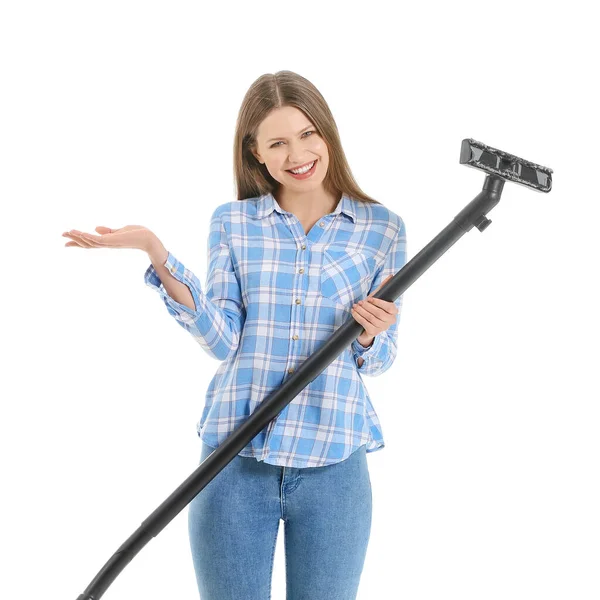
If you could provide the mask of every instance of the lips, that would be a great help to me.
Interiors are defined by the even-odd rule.
[[[295,170],[305,167],[308,165],[312,164],[314,162],[319,159],[315,159],[313,160],[308,162],[304,164],[297,167],[294,167],[293,170]],[[290,170],[285,170],[291,172],[292,170],[293,169],[288,169]]]

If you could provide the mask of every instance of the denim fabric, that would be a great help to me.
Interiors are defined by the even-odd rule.
[[[277,466],[238,455],[190,502],[188,509],[188,522],[190,543],[200,600],[270,600],[274,556],[280,519],[284,521],[284,538],[286,573],[286,600],[352,600],[356,598],[370,535],[372,508],[372,491],[366,456],[366,446],[362,445],[343,461],[319,467],[297,468]],[[202,441],[201,462],[214,450]]]

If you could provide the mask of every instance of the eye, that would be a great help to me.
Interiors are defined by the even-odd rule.
[[[317,133],[316,131],[310,130],[305,132],[301,135],[306,135],[308,133]],[[270,146],[270,148],[274,148],[275,147],[280,143],[283,143],[281,142],[277,142]]]

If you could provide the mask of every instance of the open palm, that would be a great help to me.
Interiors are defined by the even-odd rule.
[[[112,229],[107,227],[99,226],[94,229],[101,235],[95,235],[82,232],[73,229],[62,234],[64,237],[68,237],[75,241],[65,243],[65,246],[76,246],[86,248],[130,248],[148,251],[152,240],[155,237],[152,231],[140,225],[129,225],[119,229]]]

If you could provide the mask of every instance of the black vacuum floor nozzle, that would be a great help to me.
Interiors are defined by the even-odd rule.
[[[461,146],[460,163],[480,169],[508,180],[546,193],[550,191],[552,186],[552,169],[545,167],[486,145],[473,139],[464,139]]]

